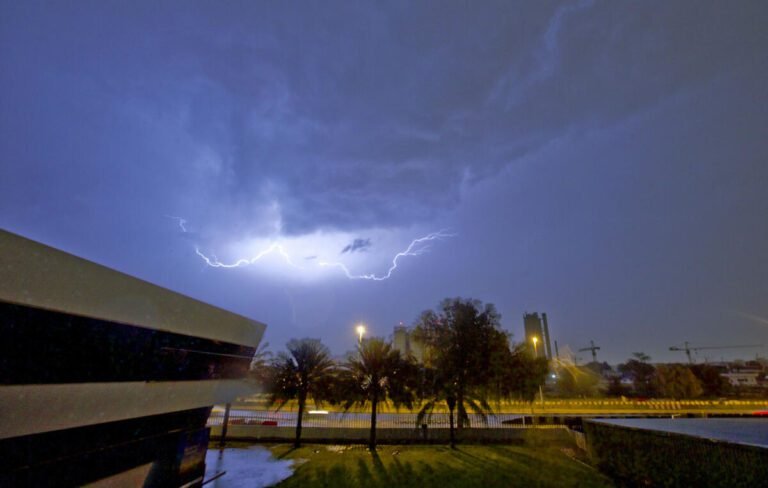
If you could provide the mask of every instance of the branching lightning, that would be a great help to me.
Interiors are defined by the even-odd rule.
[[[330,267],[337,267],[342,270],[347,277],[352,280],[363,279],[377,281],[382,281],[390,278],[395,269],[398,267],[398,260],[405,256],[418,256],[424,254],[429,250],[429,246],[424,244],[428,242],[454,236],[454,234],[449,234],[444,231],[439,231],[413,240],[405,250],[398,253],[393,257],[391,265],[386,274],[378,276],[375,274],[366,274],[356,275],[351,273],[347,266],[340,262],[328,262],[322,261],[318,263],[319,266]]]
[[[273,243],[272,245],[258,253],[255,257],[248,259],[241,259],[232,263],[223,263],[214,256],[210,258],[203,254],[197,246],[195,249],[196,253],[211,267],[224,268],[233,268],[255,264],[255,263],[271,253],[275,252],[282,256],[287,264],[298,269],[305,269],[293,262],[284,248],[277,243]]]
[[[455,234],[451,234],[441,230],[413,240],[406,249],[398,253],[394,256],[386,273],[379,275],[374,273],[364,274],[353,274],[345,263],[318,260],[314,265],[321,267],[332,267],[340,269],[349,280],[363,280],[382,281],[390,278],[398,266],[400,259],[407,256],[419,256],[429,251],[431,242],[455,236]],[[206,255],[196,246],[195,251],[205,262],[209,266],[217,268],[234,268],[253,265],[266,256],[275,253],[279,254],[288,265],[300,270],[308,269],[294,263],[286,249],[278,243],[273,243],[251,258],[245,258],[229,263],[222,262],[214,256],[210,257]]]

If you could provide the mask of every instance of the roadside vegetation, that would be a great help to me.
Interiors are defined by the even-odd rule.
[[[302,423],[308,400],[319,406],[326,401],[347,412],[353,408],[371,408],[370,449],[376,449],[376,417],[380,406],[411,409],[418,404],[419,412],[414,428],[443,404],[448,410],[450,418],[450,443],[453,448],[462,429],[470,427],[468,411],[480,414],[481,419],[493,412],[488,400],[493,397],[498,401],[504,398],[532,399],[538,386],[543,384],[547,371],[547,360],[534,358],[527,347],[512,346],[509,335],[501,330],[500,317],[493,305],[474,300],[456,298],[444,300],[436,311],[425,311],[419,318],[415,333],[424,346],[424,361],[418,364],[412,356],[406,357],[381,338],[371,338],[360,342],[358,349],[340,365],[333,362],[327,349],[319,339],[292,339],[287,346],[287,350],[268,361],[264,352],[253,363],[253,377],[266,387],[269,394],[267,405],[279,409],[294,401],[298,408],[295,447],[300,447]]]
[[[274,358],[262,347],[252,361],[252,376],[267,393],[253,407],[298,410],[294,446],[300,447],[302,426],[308,403],[331,410],[349,412],[371,412],[369,449],[376,450],[377,415],[405,410],[417,414],[414,429],[436,413],[449,413],[450,447],[455,447],[464,429],[471,428],[470,417],[484,422],[488,415],[496,413],[583,413],[611,411],[623,412],[720,411],[747,409],[751,406],[722,402],[721,397],[734,391],[716,369],[709,365],[652,364],[648,355],[638,352],[614,370],[606,363],[592,362],[582,366],[566,360],[537,358],[529,344],[513,343],[509,334],[501,329],[501,318],[493,305],[470,299],[453,298],[443,300],[436,309],[423,312],[414,323],[413,336],[421,345],[422,357],[418,363],[413,356],[405,357],[388,342],[380,338],[367,338],[342,362],[333,361],[329,351],[320,339],[292,339]]]
[[[298,411],[294,447],[300,447],[301,439],[302,422],[308,398],[319,407],[325,399],[330,398],[335,372],[335,365],[331,358],[328,349],[318,340],[314,339],[290,340],[286,347],[288,351],[280,353],[269,366],[258,372],[264,377],[271,393],[267,404],[276,406],[278,410],[291,400],[296,400]]]
[[[375,452],[376,444],[377,413],[379,405],[389,403],[398,410],[401,406],[412,410],[416,395],[417,372],[415,363],[408,358],[404,358],[389,344],[378,338],[374,338],[360,345],[357,355],[350,357],[339,374],[336,399],[347,412],[354,405],[363,407],[370,406],[371,415],[369,443],[369,449]]]

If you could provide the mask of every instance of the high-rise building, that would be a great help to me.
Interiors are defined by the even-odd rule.
[[[542,312],[542,317],[544,337],[544,342],[546,346],[546,352],[547,358],[551,360],[552,358],[551,342],[549,329],[548,327],[547,314]]]
[[[533,348],[537,356],[548,359],[552,359],[551,343],[546,312],[542,313],[540,317],[537,312],[524,314],[524,320],[525,340],[529,347]]]
[[[393,348],[399,351],[404,357],[412,356],[419,362],[423,361],[423,348],[421,343],[413,337],[413,331],[412,331],[401,323],[399,325],[394,327],[393,338]]]

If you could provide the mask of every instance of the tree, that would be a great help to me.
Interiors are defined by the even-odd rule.
[[[557,384],[561,394],[572,397],[588,397],[595,396],[600,378],[599,374],[594,371],[593,367],[571,365],[560,369]]]
[[[250,363],[249,376],[251,378],[256,382],[258,386],[263,388],[266,387],[268,388],[271,383],[272,368],[271,368],[273,359],[271,352],[267,350],[269,343],[265,342],[260,345],[254,354]]]
[[[417,385],[417,373],[415,364],[410,360],[402,357],[391,345],[378,338],[372,338],[359,345],[358,354],[349,357],[341,373],[341,379],[338,384],[337,397],[346,412],[354,405],[364,406],[370,404],[371,408],[371,419],[369,447],[373,452],[376,448],[376,428],[378,407],[381,402],[390,402],[397,408],[404,406],[409,409],[413,407],[414,395]]]
[[[591,361],[584,366],[593,372],[600,377],[605,377],[611,374],[613,370],[610,365],[606,362],[601,363],[596,361]]]
[[[502,372],[501,382],[503,386],[501,390],[502,398],[520,398],[530,403],[534,401],[540,386],[544,385],[549,369],[549,364],[547,359],[535,356],[526,344],[519,344],[513,349],[508,349],[509,353],[506,360],[506,366]]]
[[[425,420],[430,418],[436,406],[443,403],[448,407],[449,413],[450,444],[451,448],[455,448],[456,434],[454,424],[469,425],[469,419],[467,413],[467,408],[480,416],[483,422],[487,422],[487,415],[493,412],[484,395],[475,396],[473,389],[468,389],[463,392],[462,399],[463,408],[457,409],[459,394],[459,387],[452,372],[448,370],[429,368],[426,375],[429,379],[426,388],[425,402],[421,406],[416,418],[416,425],[422,425]],[[454,411],[457,411],[458,421],[454,423]]]
[[[655,379],[658,390],[664,397],[676,399],[686,399],[698,397],[703,391],[700,383],[689,367],[679,364],[671,364],[667,365],[657,365]]]
[[[656,393],[653,380],[655,373],[655,368],[647,362],[652,358],[644,353],[640,352],[636,352],[627,362],[619,365],[618,368],[621,373],[632,379],[635,395],[646,397],[653,397]]]
[[[298,400],[298,413],[294,446],[298,448],[300,444],[303,417],[307,399],[310,395],[317,405],[329,397],[335,370],[335,365],[331,358],[328,350],[319,339],[305,339],[300,340],[292,339],[287,344],[288,353],[282,352],[276,358],[272,366],[271,396],[269,401],[271,405],[276,404],[278,410],[293,398]]]
[[[731,386],[727,378],[723,377],[719,369],[709,364],[695,364],[690,366],[692,372],[698,379],[702,387],[702,395],[708,397],[722,397],[731,393]]]
[[[608,385],[605,392],[606,395],[612,397],[623,397],[627,395],[627,389],[621,382],[621,377],[614,376],[609,379]]]
[[[416,338],[425,346],[425,363],[434,373],[433,387],[428,402],[422,407],[421,418],[429,413],[436,403],[446,402],[449,412],[451,446],[455,447],[454,418],[454,409],[457,415],[457,431],[469,425],[467,407],[483,415],[491,410],[484,397],[493,380],[494,368],[490,367],[493,352],[502,346],[508,348],[508,337],[500,329],[500,316],[492,304],[483,305],[479,300],[455,298],[443,300],[438,311],[426,311],[420,316],[415,329]]]

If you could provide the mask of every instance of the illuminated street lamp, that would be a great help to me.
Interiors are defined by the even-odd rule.
[[[534,336],[533,335],[532,340],[534,347],[534,355],[537,359],[538,357],[537,349],[538,337]],[[541,385],[539,385],[540,399],[543,409],[544,405],[543,390]]]
[[[362,344],[363,336],[366,331],[366,327],[362,324],[360,324],[356,327],[356,331],[358,335],[360,345]]]

